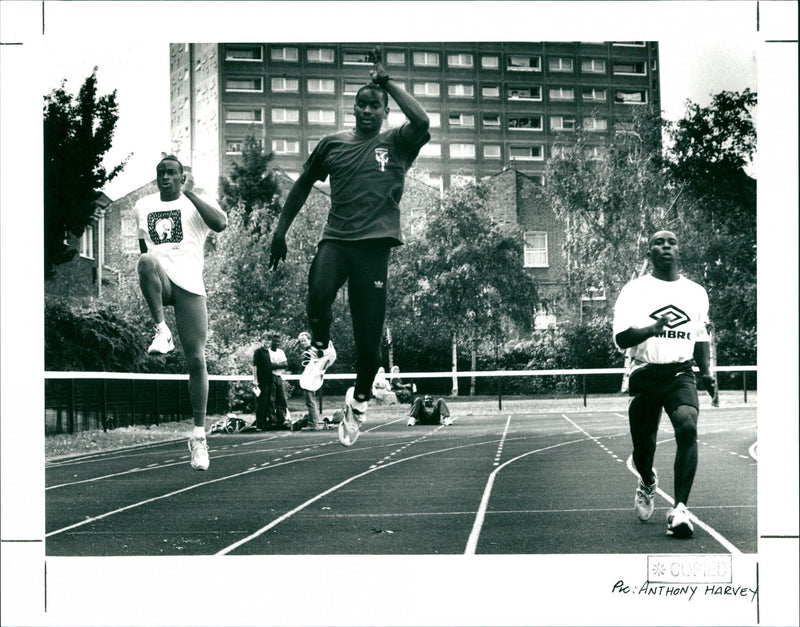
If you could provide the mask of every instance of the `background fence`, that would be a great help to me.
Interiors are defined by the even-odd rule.
[[[191,418],[192,413],[187,384],[188,375],[173,375],[85,372],[45,372],[45,434],[69,433],[97,429],[105,430],[134,425],[152,425]],[[457,372],[459,396],[469,396],[474,379],[475,396],[496,397],[500,408],[504,398],[568,398],[583,397],[583,406],[590,407],[592,395],[620,394],[624,368],[598,369]],[[208,415],[221,415],[232,411],[253,412],[252,375],[230,376],[210,375],[209,381]],[[403,381],[416,383],[418,394],[450,395],[454,372],[411,372],[401,374]],[[756,388],[756,366],[725,366],[715,368],[718,380],[726,372],[727,380],[738,382],[744,403],[748,402],[748,392]],[[351,373],[326,374],[323,392],[326,396],[341,397],[356,376]],[[300,375],[287,375],[286,380],[296,382]],[[294,385],[294,394],[299,397],[299,389]]]

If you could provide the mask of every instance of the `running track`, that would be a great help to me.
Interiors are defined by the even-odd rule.
[[[663,418],[656,459],[661,481],[654,516],[646,525],[636,519],[632,505],[636,478],[630,467],[630,442],[625,411],[531,413],[521,401],[500,410],[487,402],[455,405],[453,426],[407,426],[404,408],[372,409],[359,441],[350,449],[339,445],[334,431],[210,435],[211,465],[207,472],[191,471],[185,440],[71,458],[46,465],[46,554],[50,556],[255,555],[276,554],[383,554],[387,555],[474,554],[757,553],[756,502],[757,447],[755,407],[703,408],[699,428],[700,463],[689,506],[696,522],[693,539],[679,540],[666,536],[665,514],[672,501],[672,463],[675,447],[669,419]]]

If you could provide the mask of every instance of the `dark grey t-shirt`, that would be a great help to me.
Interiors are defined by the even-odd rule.
[[[405,176],[422,147],[430,138],[429,133],[416,145],[406,142],[401,133],[401,126],[380,133],[372,138],[362,138],[352,131],[344,131],[322,138],[303,167],[305,172],[312,180],[322,181],[330,175],[331,197],[331,208],[321,240],[355,241],[369,239],[387,239],[395,246],[403,243],[400,222],[399,203],[403,193]]]

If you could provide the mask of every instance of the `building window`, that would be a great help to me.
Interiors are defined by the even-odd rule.
[[[542,98],[541,93],[541,86],[535,86],[522,87],[514,86],[509,86],[507,90],[507,96],[508,100],[524,100],[541,101]]]
[[[494,99],[499,98],[500,92],[499,86],[495,85],[487,85],[482,87],[481,92],[483,98],[490,99]]]
[[[607,119],[589,118],[583,118],[583,129],[587,131],[603,131],[607,130]]]
[[[308,62],[317,63],[334,63],[334,50],[330,48],[308,48],[306,56]]]
[[[226,46],[226,60],[233,61],[263,61],[263,51],[261,46]]]
[[[450,127],[470,127],[470,128],[475,126],[475,116],[471,114],[459,114],[450,114],[448,122]]]
[[[79,245],[80,247],[80,256],[89,259],[94,259],[94,225],[87,225],[85,228],[81,236]]]
[[[349,51],[343,51],[343,55],[342,60],[345,65],[363,65],[367,64],[372,65],[370,58],[370,51],[363,51],[351,50]]]
[[[355,95],[358,91],[365,83],[361,82],[353,81],[349,81],[345,80],[343,87],[343,93],[346,95]]]
[[[514,116],[508,118],[508,128],[512,130],[535,130],[539,131],[543,129],[543,120],[541,115],[536,116]]]
[[[435,97],[440,95],[440,85],[436,82],[415,82],[413,85],[413,94],[416,96],[431,96]]]
[[[440,128],[441,124],[441,117],[440,113],[436,112],[427,112],[429,120],[429,128]]]
[[[647,104],[647,94],[646,90],[629,91],[623,90],[615,90],[614,102],[618,104]]]
[[[307,79],[307,89],[309,93],[335,93],[335,83],[333,79]]]
[[[448,95],[451,97],[466,97],[470,98],[474,97],[474,86],[471,84],[454,83],[448,85]]]
[[[225,88],[227,92],[263,92],[263,79],[260,77],[232,77],[227,79]]]
[[[605,102],[607,98],[607,94],[606,89],[592,88],[582,88],[582,99],[585,101],[600,101]]]
[[[335,111],[326,109],[311,109],[307,111],[307,120],[309,124],[324,124],[328,125],[335,124]]]
[[[574,72],[574,63],[573,59],[564,57],[557,57],[548,59],[548,70],[554,72]]]
[[[513,160],[532,161],[539,161],[543,160],[543,148],[539,145],[533,145],[531,146],[509,146],[509,158]]]
[[[482,69],[495,70],[499,69],[500,63],[499,56],[495,55],[483,55],[481,58],[481,65]]]
[[[524,267],[549,267],[548,252],[548,240],[546,231],[526,231],[524,234]]]
[[[459,159],[475,159],[475,144],[471,143],[454,143],[450,145],[450,158]]]
[[[387,52],[385,58],[387,65],[405,65],[405,52]]]
[[[418,153],[420,157],[441,157],[441,144],[437,142],[429,142],[423,146]]]
[[[391,110],[387,118],[387,123],[389,127],[398,127],[402,125],[407,122],[407,118],[401,111]]]
[[[574,117],[556,116],[550,116],[550,126],[551,130],[557,131],[566,130],[574,130],[576,127],[576,120]]]
[[[354,127],[356,122],[355,118],[355,114],[351,111],[345,111],[343,115],[343,125],[346,127]]]
[[[121,220],[121,231],[122,241],[121,241],[123,253],[140,253],[138,242],[139,237],[137,224],[135,219],[130,215],[124,215]]]
[[[245,141],[242,139],[231,139],[226,141],[226,154],[241,154],[244,148]]]
[[[314,150],[320,141],[320,139],[312,139],[307,142],[307,146],[309,154],[311,154]]]
[[[462,68],[472,68],[474,63],[472,54],[467,54],[462,53],[458,54],[449,54],[447,57],[447,62],[449,67]]]
[[[581,63],[581,71],[584,73],[606,73],[606,64],[605,60],[601,59],[584,59]]]
[[[226,122],[231,123],[257,123],[259,124],[263,122],[263,111],[259,108],[237,109],[228,109],[226,112]]]
[[[299,92],[299,79],[273,77],[271,80],[271,90],[274,92]]]
[[[499,128],[501,123],[499,114],[482,114],[482,123],[484,127],[494,127]]]
[[[413,64],[416,66],[420,66],[439,67],[439,54],[434,52],[413,52]]]
[[[299,59],[298,48],[294,47],[273,47],[271,50],[271,60],[276,61],[297,62]]]
[[[646,43],[643,41],[632,41],[630,42],[612,42],[612,46],[629,47],[645,47]]]
[[[497,144],[484,144],[483,149],[483,154],[484,158],[491,159],[497,159],[501,158],[501,146]]]
[[[613,74],[618,75],[646,75],[646,65],[644,61],[639,62],[615,62],[613,65]]]
[[[279,108],[273,108],[271,111],[271,119],[273,123],[292,123],[294,124],[299,123],[299,109]]]
[[[272,140],[272,150],[277,154],[299,154],[299,141],[283,139],[278,139],[276,140]]]
[[[551,100],[560,100],[564,101],[569,100],[574,100],[574,88],[554,88],[549,90],[549,96]]]
[[[507,64],[507,69],[513,71],[541,71],[541,57],[535,56],[525,56],[511,55],[506,58]]]

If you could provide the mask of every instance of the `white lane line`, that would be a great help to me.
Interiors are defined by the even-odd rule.
[[[754,444],[749,447],[748,452],[750,456],[751,457],[756,461],[758,461],[758,444],[756,441]]]
[[[687,510],[690,519],[698,526],[704,530],[716,540],[732,554],[741,554],[740,550],[712,527],[701,520],[690,511]],[[674,498],[665,492],[659,487],[657,491],[671,506],[675,506]],[[631,473],[638,477],[640,476],[634,467],[631,454],[627,460],[627,466]]]
[[[509,428],[512,415],[509,415],[506,422],[504,429],[497,451],[493,464],[494,466],[498,466],[499,464],[507,434]]]
[[[562,413],[562,417],[570,423],[571,425],[597,444],[617,462],[622,463],[624,461],[611,450],[601,443],[598,438],[590,434],[584,429],[576,423],[570,419],[567,415],[563,414]]]
[[[476,442],[418,454],[405,458],[393,461],[387,464],[379,466],[374,466],[335,485],[321,493],[311,498],[265,525],[248,536],[219,551],[214,555],[224,555],[258,537],[287,519],[315,502],[357,479],[391,466],[431,455],[436,455],[456,450],[486,445],[490,442]],[[571,443],[567,442],[540,449],[541,451]],[[510,462],[506,462],[503,466],[492,472],[493,475]],[[522,456],[540,451],[532,451]],[[584,440],[577,440],[573,442],[586,441]]]
[[[739,554],[742,552],[714,529],[689,512],[690,519],[707,532],[731,553]],[[659,494],[673,506],[675,505],[674,499],[659,487],[656,492]],[[565,415],[562,415],[565,419],[593,440],[598,441],[593,437],[581,427],[575,423]],[[633,468],[632,455],[627,458],[626,464],[628,468],[635,476],[639,477],[638,472]]]
[[[495,478],[500,471],[510,464],[529,455],[560,447],[569,444],[587,441],[582,437],[581,439],[564,442],[527,452],[507,461],[492,471],[486,484],[472,529],[464,553],[466,555],[474,555],[480,535],[484,521]]]

